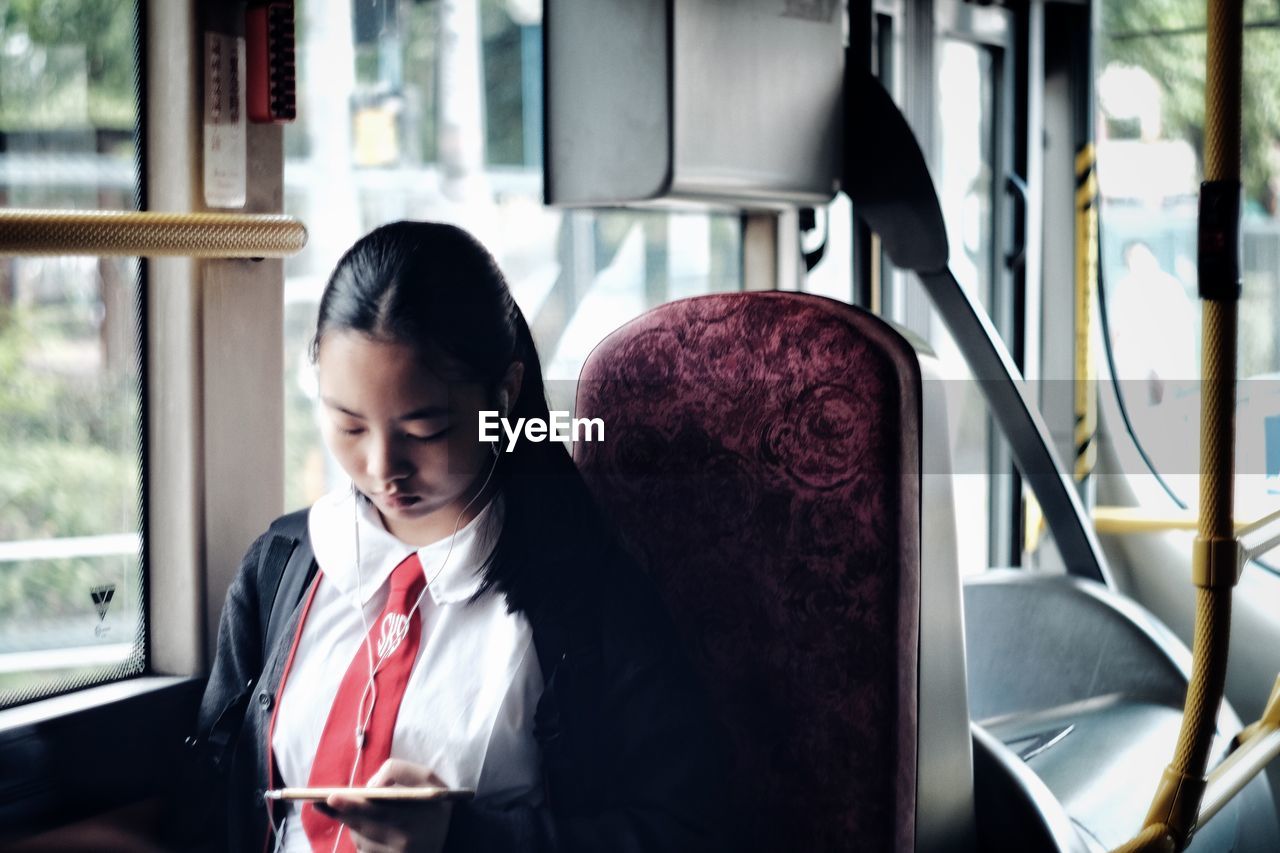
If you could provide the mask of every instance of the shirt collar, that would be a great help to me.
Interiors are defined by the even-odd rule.
[[[315,503],[309,512],[308,525],[313,548],[319,568],[344,594],[358,594],[362,604],[368,602],[387,580],[394,568],[416,550],[386,530],[376,510],[368,500],[361,498],[357,503],[351,489],[337,489]],[[483,580],[480,565],[491,553],[501,530],[505,507],[499,494],[453,537],[448,537],[416,549],[427,581],[428,594],[437,605],[467,600],[477,592]],[[359,540],[359,580],[357,584],[355,530]]]

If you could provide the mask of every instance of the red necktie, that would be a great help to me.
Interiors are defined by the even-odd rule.
[[[389,599],[383,611],[370,628],[367,641],[360,644],[342,680],[318,744],[307,786],[362,786],[390,756],[393,733],[400,706],[421,639],[422,622],[416,613],[410,612],[425,586],[425,576],[416,552],[400,563],[391,574]],[[314,851],[355,851],[349,832],[343,832],[339,846],[335,848],[335,838],[344,825],[318,812],[312,803],[304,804],[301,813],[301,821]],[[357,765],[357,725],[368,715]],[[370,680],[369,647],[372,651],[375,689],[368,689]]]

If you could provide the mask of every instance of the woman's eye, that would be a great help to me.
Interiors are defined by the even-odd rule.
[[[336,427],[338,432],[344,435],[351,436],[359,435],[363,432],[363,428],[358,427],[352,428],[346,428],[340,426]]]
[[[438,432],[428,435],[408,434],[409,437],[415,440],[426,443],[434,442],[443,438],[450,432],[451,428],[446,428]]]

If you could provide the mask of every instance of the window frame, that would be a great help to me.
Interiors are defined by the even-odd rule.
[[[138,371],[139,398],[134,425],[139,431],[138,462],[138,564],[139,582],[137,587],[139,616],[145,623],[149,606],[147,534],[147,426],[148,407],[145,316],[146,282],[146,260],[139,258],[136,270],[135,291],[132,303],[141,343],[131,352]],[[144,628],[142,648],[142,670],[121,675],[118,670],[132,661],[133,654],[118,664],[101,665],[102,671],[114,666],[117,671],[84,678],[62,679],[51,682],[51,689],[36,690],[34,699],[22,699],[11,705],[0,705],[0,739],[15,726],[15,720],[27,719],[24,714],[10,715],[9,710],[28,708],[99,687],[145,677],[150,667],[150,635]],[[134,184],[130,193],[138,210],[145,210],[146,184],[145,142],[147,123],[146,107],[145,0],[136,0],[133,26],[138,45],[134,58],[138,103],[135,114],[136,124],[133,135],[136,148]],[[121,551],[107,554],[89,553],[78,556],[90,557],[113,556]],[[103,129],[94,127],[94,133],[101,141]]]
[[[0,811],[0,841],[18,840],[133,803],[157,803],[169,787],[202,692],[225,592],[250,542],[277,516],[283,500],[281,366],[282,261],[163,259],[141,260],[143,359],[142,553],[146,667],[144,674],[0,710],[0,764],[24,771],[13,782],[15,795]],[[210,23],[200,18],[197,1],[139,0],[143,210],[201,211],[200,174],[203,33]],[[283,141],[279,126],[248,126],[248,212],[279,213],[283,199]],[[116,769],[111,775],[94,771],[104,763]]]

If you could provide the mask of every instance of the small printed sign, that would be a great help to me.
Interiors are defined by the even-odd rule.
[[[99,619],[99,624],[94,627],[94,636],[99,639],[111,633],[111,626],[103,623],[113,598],[116,587],[115,584],[105,584],[90,588],[90,596]]]
[[[114,595],[115,588],[115,584],[107,584],[91,588],[90,593],[92,600],[100,621],[104,620],[110,604]]]
[[[205,204],[211,207],[240,208],[246,203],[247,162],[247,120],[245,114],[245,51],[244,38],[215,32],[205,32],[204,110],[203,125],[203,183]]]

